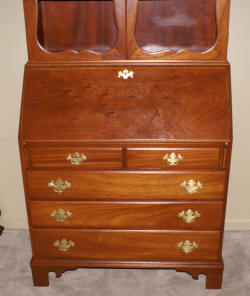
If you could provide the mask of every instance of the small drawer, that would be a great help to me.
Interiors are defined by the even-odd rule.
[[[223,202],[198,203],[181,203],[163,202],[159,203],[153,202],[142,202],[138,203],[130,202],[56,202],[30,202],[30,212],[32,225],[36,227],[51,227],[94,228],[109,228],[132,229],[152,228],[153,229],[170,229],[203,230],[218,230],[222,227],[223,207]]]
[[[197,199],[223,199],[225,187],[225,171],[207,172],[176,172],[160,171],[156,172],[130,171],[84,171],[60,170],[56,171],[48,170],[45,171],[31,170],[27,171],[29,195],[31,199],[57,199],[61,200],[66,199],[117,200],[124,199],[134,200],[165,199],[183,199],[190,201]]]
[[[220,147],[206,148],[144,148],[132,147],[127,149],[127,167],[131,169],[134,168],[139,168],[150,169],[152,168],[167,169],[219,169],[220,151]]]
[[[109,148],[69,147],[30,147],[31,161],[31,166],[34,168],[61,168],[84,169],[99,169],[97,168],[109,169],[122,168],[122,148]]]
[[[65,229],[32,229],[33,247],[33,252],[36,257],[47,258],[76,258],[90,260],[123,260],[144,261],[177,260],[185,261],[202,260],[208,261],[220,259],[220,231],[189,231],[181,232],[158,230],[87,230]]]

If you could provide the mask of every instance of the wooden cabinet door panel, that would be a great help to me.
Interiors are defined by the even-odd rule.
[[[127,55],[126,40],[125,34],[126,30],[126,2],[121,0],[99,1],[84,1],[74,0],[68,1],[61,0],[52,1],[24,0],[24,5],[26,24],[27,40],[30,62],[52,62],[56,63],[61,62],[82,62],[88,60],[114,60],[125,59]]]
[[[188,1],[182,0],[159,1],[127,0],[127,25],[128,57],[132,60],[225,60],[227,56],[227,49],[230,1],[226,0],[211,0],[207,1],[197,0]]]

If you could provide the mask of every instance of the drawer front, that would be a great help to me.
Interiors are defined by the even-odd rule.
[[[143,168],[148,169],[152,168],[171,169],[219,169],[220,151],[219,147],[214,148],[127,148],[127,168]]]
[[[166,229],[209,230],[218,230],[221,228],[223,216],[223,203],[219,202],[201,203],[174,203],[168,202],[162,203],[142,202],[138,203],[132,202],[30,202],[30,210],[32,225],[39,227],[61,227],[102,228],[113,228],[134,229],[143,228]]]
[[[196,198],[203,199],[221,199],[224,197],[225,179],[225,172],[221,171],[217,172],[197,173],[171,173],[163,171],[159,172],[129,172],[121,171],[117,172],[71,171],[27,171],[29,195],[31,199],[39,199],[52,198],[61,200],[65,198],[102,199],[106,199],[110,200],[119,199],[141,200],[146,199],[187,199],[189,202]],[[187,191],[194,190],[192,194]],[[59,193],[55,191],[63,191]]]
[[[122,148],[93,148],[71,147],[62,147],[64,148],[56,147],[50,148],[44,147],[30,147],[31,159],[31,166],[35,168],[61,168],[84,169],[93,169],[104,168],[108,169],[117,168],[122,168]]]
[[[220,251],[220,232],[212,231],[211,232],[191,231],[180,232],[157,230],[146,230],[142,231],[138,230],[84,230],[46,229],[37,229],[32,231],[33,245],[33,249],[35,257],[60,258],[76,258],[87,259],[128,260],[145,261],[158,260],[218,260]],[[189,251],[185,254],[184,250]],[[190,241],[190,244],[186,241]]]

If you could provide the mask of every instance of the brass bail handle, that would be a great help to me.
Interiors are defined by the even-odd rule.
[[[82,162],[87,160],[87,158],[85,154],[84,153],[78,154],[80,153],[77,152],[73,153],[73,155],[71,154],[68,155],[66,159],[71,162],[72,165],[76,165],[77,166],[81,164]]]
[[[163,159],[163,160],[167,162],[170,166],[174,166],[178,164],[179,162],[180,161],[184,159],[182,155],[180,154],[177,155],[173,152],[169,154],[167,154],[161,158]]]
[[[59,210],[55,210],[50,213],[51,218],[52,217],[54,217],[55,220],[59,222],[63,222],[69,218],[72,217],[72,213],[68,211],[66,211],[62,209],[57,209]]]
[[[189,224],[190,223],[194,222],[197,219],[195,218],[200,218],[201,216],[201,214],[197,211],[194,212],[190,209],[189,208],[186,212],[184,211],[180,212],[178,215],[178,217],[184,219],[182,220]]]
[[[56,240],[53,244],[53,246],[58,248],[59,250],[63,252],[67,252],[70,248],[75,246],[75,243],[72,241],[71,240],[67,241],[67,239],[63,238],[60,240]]]
[[[177,247],[182,249],[182,251],[186,254],[190,253],[194,251],[194,249],[198,248],[198,244],[196,242],[192,242],[188,240],[184,241],[186,242],[180,241],[181,242],[177,243]]]
[[[193,194],[195,193],[200,189],[204,187],[200,181],[196,181],[192,179],[187,182],[188,181],[184,181],[184,182],[180,184],[180,187],[184,188],[187,192],[189,194]]]
[[[51,188],[53,188],[54,191],[59,194],[63,193],[66,189],[70,189],[71,188],[71,184],[67,181],[65,179],[64,183],[63,180],[59,178],[59,179],[55,180],[57,181],[52,180],[48,183],[48,187]]]

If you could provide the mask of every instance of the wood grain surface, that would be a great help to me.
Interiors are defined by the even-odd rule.
[[[153,199],[151,200],[164,199],[185,199],[191,201],[197,198],[204,199],[223,199],[225,187],[225,172],[199,172],[172,173],[164,171],[158,172],[128,172],[124,171],[114,172],[104,171],[100,172],[92,171],[85,172],[75,171],[37,171],[27,171],[29,193],[31,199],[60,199],[68,198],[72,199],[113,200],[125,199],[134,200]],[[63,193],[59,194],[52,189],[48,187],[48,183],[52,181],[56,182],[58,178],[71,184],[71,188],[65,190]],[[188,194],[185,188],[181,187],[180,184],[191,179],[201,182],[203,186],[196,193]]]
[[[168,50],[176,52],[183,50],[189,50],[195,52],[204,52],[209,50],[215,45],[217,36],[216,15],[216,0],[189,0],[190,1],[182,0],[169,0],[167,1],[138,1],[137,20],[135,34],[135,38],[139,47],[145,51],[151,53],[157,53]]]
[[[186,148],[170,148],[166,149],[162,148],[127,148],[127,167],[131,169],[136,168],[162,168],[170,170],[173,169],[179,170],[182,169],[219,169],[220,151],[219,147],[217,148],[191,148],[184,149]],[[169,158],[171,153],[175,153],[177,161],[179,153],[183,159],[178,161],[175,165],[171,165],[165,160],[162,158],[167,154]]]
[[[181,232],[152,230],[89,230],[61,229],[37,229],[32,231],[34,242],[33,249],[34,255],[40,258],[79,258],[86,259],[127,260],[146,260],[150,261],[171,260],[191,261],[196,260],[220,260],[219,245],[220,232],[212,231],[208,232],[190,231]],[[76,245],[65,252],[59,250],[52,243],[63,238],[73,241]],[[198,247],[188,254],[184,253],[182,249],[177,247],[177,243],[181,241],[185,242],[187,240],[198,243]]]
[[[128,58],[136,60],[145,60],[149,59],[158,60],[189,60],[197,62],[199,60],[225,60],[227,56],[228,36],[229,16],[230,0],[216,0],[216,21],[213,14],[214,6],[214,2],[210,0],[204,2],[199,0],[191,1],[166,1],[168,5],[170,2],[173,6],[168,8],[165,15],[161,2],[157,3],[157,7],[162,7],[152,25],[149,21],[153,18],[154,14],[157,9],[145,10],[146,4],[139,0],[127,0],[127,36]],[[143,26],[146,30],[148,24],[151,24],[149,31],[145,32],[143,36],[145,41],[151,37],[151,45],[154,46],[158,43],[162,45],[157,34],[161,30],[161,40],[165,40],[164,28],[166,29],[168,22],[175,28],[168,28],[169,49],[167,48],[158,52],[151,53],[142,48],[143,44],[139,38],[141,48],[137,42],[139,33],[143,33]],[[203,45],[207,44],[213,40],[216,33],[216,43],[209,49],[201,52],[197,52],[197,47],[195,48],[196,43],[199,43],[204,36],[208,37],[205,42],[203,39]],[[202,8],[198,4],[208,8],[205,13],[206,17],[211,16],[203,24],[202,28],[203,32],[201,38],[197,30],[197,23],[201,25]],[[187,16],[189,9],[192,9],[192,16],[201,8],[200,12],[195,19],[195,23],[192,23],[192,18]],[[182,49],[172,47],[174,42],[178,44],[178,42],[182,42]],[[190,48],[185,48],[186,39],[182,35],[189,36],[188,45],[194,47]],[[168,18],[164,17],[175,7],[177,8]],[[188,18],[189,22],[189,26],[181,27]],[[160,18],[161,13],[165,16]],[[138,9],[138,2],[140,2],[139,9]],[[156,34],[155,38],[151,36]],[[216,22],[216,30],[214,27]],[[141,8],[143,6],[143,13]],[[160,27],[158,30],[157,25]],[[189,34],[192,32],[191,37]],[[155,5],[153,2],[151,5]],[[138,31],[136,33],[136,27]]]
[[[190,273],[195,280],[201,272],[207,276],[206,288],[221,288],[223,268],[221,253],[232,143],[232,112],[230,78],[230,66],[227,60],[228,30],[230,0],[194,0],[144,1],[134,0],[94,1],[50,1],[24,0],[28,53],[28,62],[25,67],[20,121],[19,138],[23,177],[33,256],[31,263],[34,286],[45,286],[49,284],[48,273],[53,270],[58,278],[66,270],[80,267],[143,268],[170,268]],[[78,167],[74,167],[66,160],[67,154],[76,152],[86,154],[87,160]],[[182,154],[183,158],[176,167],[171,167],[161,159],[163,155],[173,152]],[[60,179],[71,183],[71,187],[59,195],[47,183]],[[189,194],[180,184],[191,179],[202,182],[203,187],[193,194]],[[72,212],[72,216],[63,223],[57,221],[49,214],[58,208]],[[189,210],[200,212],[201,216],[191,223],[185,223],[178,213]],[[186,255],[176,244],[187,240],[197,243],[198,247]],[[53,243],[64,238],[75,243],[67,252],[61,252]],[[118,78],[118,72],[124,70],[132,71],[134,76],[127,79]]]
[[[229,10],[230,0],[217,0],[215,9],[215,0],[206,1],[206,5],[199,0],[193,0],[185,6],[185,0],[175,1],[166,1],[172,4],[161,18],[164,9],[160,0],[155,8],[147,9],[149,4],[154,5],[153,1],[129,0],[125,1],[121,0],[105,1],[105,7],[110,9],[106,12],[103,6],[92,1],[88,4],[83,1],[48,1],[24,0],[24,4],[29,61],[33,63],[56,62],[62,63],[66,61],[79,62],[86,60],[100,61],[105,60],[123,60],[127,59],[134,60],[212,60],[226,60],[228,41]],[[170,47],[157,52],[149,53],[143,49],[142,37],[148,39],[153,46],[157,46],[160,30],[160,40],[165,40],[167,33],[169,41],[166,45]],[[104,45],[110,49],[105,52],[92,50],[96,48],[84,46],[84,42],[88,45]],[[177,28],[168,28],[167,23],[173,17],[174,24]],[[82,36],[85,26],[89,29],[83,40]],[[115,41],[111,39],[116,37],[114,46],[110,48],[110,40]],[[197,53],[197,43],[203,51]],[[189,21],[186,26],[182,25],[188,17]],[[46,48],[55,50],[50,52],[44,49],[40,44]],[[171,12],[176,5],[177,13]],[[86,10],[86,5],[90,5],[92,9]],[[177,44],[179,50],[172,47]],[[105,29],[105,25],[109,25],[109,29]],[[150,20],[157,19],[151,24]],[[205,41],[201,36],[206,35]],[[75,37],[72,41],[72,33]],[[158,12],[157,17],[153,14]],[[66,9],[64,5],[70,6]],[[139,38],[139,45],[136,43]]]
[[[139,142],[146,141],[176,141],[207,142],[230,141],[231,133],[231,109],[229,81],[229,68],[225,66],[217,67],[204,67],[188,66],[184,67],[172,66],[165,67],[155,66],[129,66],[128,70],[134,70],[134,78],[125,80],[117,77],[118,71],[123,70],[124,66],[77,68],[72,67],[64,68],[57,67],[53,68],[26,68],[24,80],[24,87],[21,118],[20,141],[74,142],[79,141],[85,142],[118,141],[126,142],[130,140]]]
[[[64,202],[60,201],[56,202],[51,201],[47,202],[32,202],[29,204],[32,226],[36,227],[85,228],[105,228],[142,229],[146,228],[163,229],[210,230],[219,230],[222,222],[223,206],[223,202],[202,202],[191,203],[186,202],[180,203],[163,202],[159,203],[151,202],[78,202]],[[189,224],[177,215],[190,209],[194,212],[197,211],[201,216]],[[62,222],[56,221],[56,219],[49,214],[62,208],[64,211],[68,211],[73,215]]]
[[[29,61],[44,62],[82,61],[87,60],[114,60],[125,59],[127,55],[126,36],[126,20],[125,1],[121,0],[107,1],[103,4],[99,1],[51,1],[23,0],[24,6]]]
[[[81,267],[90,268],[122,268],[139,268],[162,269],[173,269],[181,272],[185,272],[192,276],[193,279],[197,280],[200,274],[206,275],[206,289],[220,289],[222,285],[222,278],[224,266],[222,261],[210,262],[196,262],[160,261],[149,262],[145,261],[128,261],[108,260],[87,260],[73,259],[69,260],[45,259],[39,259],[35,257],[32,257],[30,265],[32,270],[33,282],[35,286],[49,286],[49,278],[48,276],[49,272],[55,272],[58,279],[66,271],[74,270]]]
[[[110,50],[115,45],[117,38],[117,29],[115,17],[114,1],[39,1],[38,4],[39,11],[38,30],[38,39],[41,45],[49,52],[57,52],[69,50],[82,51],[87,50],[102,53]]]
[[[80,147],[82,146],[74,147],[68,147],[63,146],[59,147],[31,147],[31,166],[35,168],[62,168],[83,169],[118,169],[123,167],[122,159],[122,148],[106,148]],[[71,161],[67,160],[69,154],[73,155],[76,151],[79,155],[83,154],[88,158],[78,165],[72,165]]]

